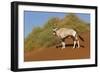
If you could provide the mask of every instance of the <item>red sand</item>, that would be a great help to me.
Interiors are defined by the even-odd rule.
[[[75,59],[85,59],[90,57],[90,32],[88,31],[89,32],[85,32],[80,34],[82,38],[83,37],[84,38],[84,42],[80,40],[80,46],[82,47],[78,48],[74,48],[73,50],[72,46],[73,48],[73,42],[70,38],[66,39],[66,44],[67,44],[66,48],[62,50],[61,47],[56,48],[56,46],[55,46],[51,48],[44,48],[38,49],[35,51],[29,51],[24,53],[24,61],[40,61],[55,60],[60,60]]]

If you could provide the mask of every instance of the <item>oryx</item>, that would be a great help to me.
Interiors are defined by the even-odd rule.
[[[73,29],[67,28],[54,28],[53,30],[53,34],[60,38],[61,39],[62,49],[65,48],[65,38],[68,37],[72,37],[73,39],[73,47],[74,49],[77,43],[77,45],[78,49],[80,46],[80,45],[77,32]]]

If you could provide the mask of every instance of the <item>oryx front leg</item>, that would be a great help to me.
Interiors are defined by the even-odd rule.
[[[75,49],[76,43],[76,41],[74,41],[73,49],[74,47]]]
[[[62,49],[66,48],[65,47],[65,42],[61,42],[62,46]]]

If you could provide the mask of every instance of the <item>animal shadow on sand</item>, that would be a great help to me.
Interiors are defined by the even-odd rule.
[[[66,44],[65,46],[67,47],[65,48],[69,47],[73,47],[73,44]],[[60,45],[57,45],[56,48],[61,48],[62,47],[61,43]],[[84,48],[83,44],[82,46],[81,44],[80,47]],[[77,48],[77,45],[76,46]]]

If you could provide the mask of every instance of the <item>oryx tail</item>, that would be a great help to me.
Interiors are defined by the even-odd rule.
[[[78,34],[79,38],[83,41],[85,40]]]
[[[83,37],[82,37],[78,34],[77,34],[82,41],[84,41]],[[78,33],[78,32],[74,27],[73,29]]]

